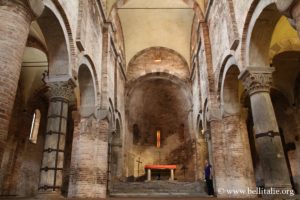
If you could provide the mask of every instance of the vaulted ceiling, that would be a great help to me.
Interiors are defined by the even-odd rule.
[[[190,45],[192,24],[194,15],[193,5],[185,3],[187,0],[128,0],[121,5],[118,4],[117,9],[120,19],[123,31],[125,47],[126,60],[127,65],[135,54],[147,48],[158,46],[169,48],[177,52],[185,58],[188,63],[190,59]],[[117,1],[115,0],[110,0],[107,4],[108,10]]]

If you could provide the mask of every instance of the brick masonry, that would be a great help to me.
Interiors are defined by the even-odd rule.
[[[149,121],[160,123],[168,115],[167,124],[173,128],[163,127],[170,132],[180,132],[178,125],[183,122],[186,140],[182,140],[182,134],[170,139],[172,145],[178,147],[168,156],[169,161],[184,160],[189,155],[193,155],[186,160],[190,169],[188,173],[189,180],[202,178],[202,164],[208,153],[213,165],[216,188],[241,188],[254,187],[259,174],[253,157],[257,159],[255,149],[249,140],[260,118],[251,114],[253,110],[266,113],[274,108],[275,114],[271,113],[273,121],[266,124],[276,131],[279,127],[285,140],[284,146],[290,165],[290,174],[299,192],[300,178],[297,170],[299,161],[299,98],[297,93],[300,79],[295,76],[291,84],[280,87],[282,82],[289,82],[286,78],[276,75],[276,88],[282,88],[281,94],[289,93],[288,103],[279,96],[271,92],[272,103],[268,102],[268,109],[255,102],[250,106],[246,91],[238,81],[227,86],[222,79],[224,70],[228,57],[233,57],[240,72],[247,67],[247,53],[251,48],[253,53],[269,61],[266,40],[272,37],[272,30],[265,31],[262,27],[252,29],[262,12],[265,20],[277,24],[273,17],[267,15],[271,10],[275,17],[282,17],[272,0],[259,1],[255,0],[225,0],[211,1],[207,11],[199,12],[199,8],[195,7],[196,14],[191,29],[191,60],[185,60],[177,53],[166,47],[150,47],[140,52],[130,61],[124,60],[126,54],[124,44],[125,37],[122,32],[122,26],[116,8],[109,17],[105,9],[109,7],[107,1],[65,0],[45,1],[47,8],[41,17],[30,26],[32,15],[25,0],[0,0],[0,165],[0,195],[33,196],[37,195],[40,182],[39,172],[41,165],[46,129],[46,116],[49,102],[43,92],[33,92],[35,98],[41,105],[35,105],[23,102],[24,80],[19,80],[24,50],[28,36],[32,37],[43,45],[49,60],[51,74],[76,78],[84,57],[87,61],[92,75],[95,100],[90,116],[78,116],[72,120],[69,111],[67,133],[69,138],[66,147],[66,157],[59,160],[65,164],[61,177],[63,195],[74,198],[103,198],[107,197],[108,165],[108,146],[110,135],[116,128],[116,119],[120,122],[120,152],[122,166],[121,181],[136,173],[134,153],[126,151],[133,146],[132,128],[134,121],[140,122],[142,132],[146,131]],[[38,107],[42,112],[42,121],[37,144],[33,144],[28,141],[33,111]],[[82,91],[77,87],[69,108],[80,113],[80,104]],[[168,81],[141,86],[141,76],[155,78],[164,76]],[[233,103],[230,99],[224,103],[221,91],[239,88],[232,93],[236,98]],[[274,68],[290,66],[290,63],[281,64],[282,58],[291,59],[292,55],[282,55]],[[249,41],[253,29],[260,43],[253,48],[255,42]],[[212,137],[207,143],[199,135],[203,130]],[[128,90],[137,86],[138,94],[132,99]],[[180,90],[171,84],[177,81],[186,83]],[[153,120],[148,116],[150,112],[158,113],[159,117]],[[231,107],[239,107],[238,112],[227,114]],[[283,181],[277,180],[270,185],[281,186]],[[277,137],[276,142],[281,147],[283,139]],[[291,74],[298,74],[294,70],[283,68]],[[120,6],[126,5],[126,1],[119,1]],[[237,80],[238,73],[229,79]],[[155,58],[161,58],[161,62],[155,63]],[[216,194],[220,197],[229,197],[225,194]],[[282,162],[275,168],[281,170]],[[185,1],[192,7],[193,1]],[[136,115],[138,110],[147,111]],[[142,106],[137,100],[147,104]],[[271,147],[273,143],[264,143]],[[142,149],[136,147],[136,153]],[[264,32],[264,37],[258,37]],[[148,92],[143,97],[142,92]]]

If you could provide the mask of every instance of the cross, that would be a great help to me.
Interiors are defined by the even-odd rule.
[[[138,178],[139,176],[140,168],[140,164],[142,164],[141,159],[140,161],[140,156],[136,162],[138,163]]]

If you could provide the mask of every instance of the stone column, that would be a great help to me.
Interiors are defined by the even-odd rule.
[[[147,171],[147,181],[151,181],[151,169],[148,168]]]
[[[18,85],[21,68],[21,64],[31,22],[42,13],[44,5],[43,6],[42,0],[0,0],[0,50],[1,48],[0,55],[0,102],[1,106],[0,111],[0,141],[5,141],[7,137],[10,118]]]
[[[174,181],[175,176],[174,173],[174,169],[170,169],[170,180],[173,181]]]
[[[49,106],[47,120],[47,129],[44,147],[42,164],[40,174],[39,193],[52,193],[59,194],[62,185],[63,169],[65,145],[65,141],[67,130],[68,110],[70,97],[73,95],[73,90],[75,86],[74,82],[71,79],[63,81],[55,82],[48,82],[49,90]]]
[[[249,67],[241,73],[239,77],[244,83],[246,89],[249,94],[251,103],[251,108],[253,117],[256,147],[263,172],[262,178],[262,182],[266,188],[291,188],[291,185],[289,177],[289,173],[283,150],[282,144],[274,111],[269,92],[271,85],[273,68],[265,67]]]

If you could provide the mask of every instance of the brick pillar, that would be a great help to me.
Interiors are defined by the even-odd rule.
[[[34,18],[41,14],[43,10],[43,5],[41,0],[36,2],[36,4],[32,4],[32,1],[18,0],[0,0],[0,49],[0,97],[0,141],[5,141],[7,137],[10,118],[18,85],[21,68],[21,64],[31,22]]]
[[[39,192],[42,193],[52,193],[59,194],[62,184],[64,156],[65,145],[65,141],[67,130],[68,110],[70,97],[72,96],[73,92],[74,84],[71,79],[66,81],[52,82],[53,81],[47,83],[49,87],[49,106],[47,120],[47,129],[44,147],[43,157],[40,175]]]
[[[72,153],[71,162],[71,169],[69,186],[68,197],[71,198],[105,198],[107,189],[107,166],[108,162],[107,158],[108,146],[108,124],[107,120],[103,120],[97,119],[93,117],[87,118],[82,118],[81,119],[79,115],[75,121],[75,127],[73,137]]]
[[[210,149],[211,147],[210,153],[211,151],[212,155],[210,158],[210,161],[212,164],[214,174],[213,175],[215,189],[215,193],[216,193],[218,197],[226,196],[227,195],[223,193],[222,189],[224,189],[228,183],[227,182],[227,177],[225,163],[224,150],[226,147],[223,139],[224,135],[222,132],[223,127],[222,122],[221,120],[217,119],[211,119],[210,123],[211,145]],[[209,136],[206,137],[209,138]]]
[[[6,166],[8,166],[10,150],[9,149],[5,149],[9,126],[10,121],[18,84],[21,68],[21,64],[25,47],[29,32],[31,21],[42,13],[43,9],[43,5],[42,0],[38,0],[33,4],[32,0],[0,0],[0,77],[0,169],[0,185],[2,184],[4,174],[7,173]],[[0,186],[0,193],[2,189]]]
[[[224,140],[225,144],[223,151],[225,155],[225,160],[227,179],[230,184],[225,185],[229,189],[236,189],[247,190],[248,188],[255,189],[254,173],[253,168],[250,148],[249,141],[246,124],[246,119],[241,119],[241,115],[239,112],[238,114],[225,117],[223,117],[223,133],[225,136]],[[247,196],[254,196],[250,194],[237,194],[236,196],[246,197]]]
[[[273,68],[265,67],[249,67],[243,71],[239,77],[244,83],[246,89],[249,94],[251,103],[251,109],[254,123],[255,141],[260,164],[263,172],[261,178],[262,182],[266,188],[291,188],[291,185],[289,177],[289,173],[285,157],[276,119],[274,111],[269,92],[271,85]]]
[[[97,191],[96,193],[97,197],[101,198],[105,198],[106,197],[107,185],[107,179],[108,159],[108,141],[109,123],[106,119],[102,119],[99,123],[99,138],[97,146],[97,150],[98,154],[96,162],[97,162],[97,172],[96,176],[97,180],[96,185],[97,183]]]

